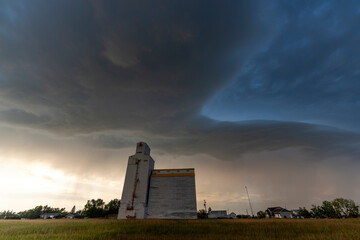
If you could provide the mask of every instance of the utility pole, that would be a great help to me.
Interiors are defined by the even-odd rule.
[[[206,200],[204,200],[204,203],[205,213],[207,213],[206,202]]]
[[[247,194],[249,203],[252,216],[253,218],[254,216],[253,211],[250,199],[247,187],[246,185],[245,187]]]

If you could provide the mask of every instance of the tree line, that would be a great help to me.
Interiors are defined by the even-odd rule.
[[[341,198],[337,198],[331,201],[326,201],[328,200],[323,201],[321,205],[312,205],[311,209],[309,210],[304,207],[300,207],[298,214],[301,218],[356,218],[360,216],[359,207],[354,201],[350,199]],[[257,214],[257,218],[265,218],[265,212],[260,210]]]
[[[22,219],[20,218],[35,219],[40,218],[41,215],[45,213],[60,213],[59,217],[64,217],[70,214],[76,215],[80,217],[96,218],[107,217],[110,215],[117,214],[120,206],[120,200],[114,199],[106,203],[101,199],[92,199],[87,201],[83,209],[76,211],[75,206],[68,212],[63,208],[54,208],[47,205],[43,206],[37,206],[31,209],[23,211],[17,213],[9,210],[0,212],[0,219]],[[299,216],[303,218],[356,218],[360,216],[359,207],[352,199],[337,198],[331,201],[323,201],[321,205],[312,205],[311,209],[309,210],[304,207],[299,207]],[[198,211],[198,218],[207,218],[207,212],[202,209]],[[256,214],[258,218],[265,218],[265,211],[260,211]],[[242,218],[246,216],[238,215],[237,218]],[[210,207],[208,211],[212,211]]]
[[[312,205],[312,207],[309,212],[305,207],[301,208],[300,206],[299,211],[299,215],[304,218],[355,218],[359,217],[359,206],[355,204],[354,200],[341,198],[337,198],[331,201],[323,201],[321,205]]]
[[[313,205],[309,210],[304,207],[299,208],[298,216],[302,218],[356,218],[360,216],[359,207],[354,201],[350,199],[341,198],[337,198],[331,201],[326,201],[328,200],[323,201],[321,205]],[[203,219],[208,218],[208,213],[212,209],[210,207],[209,210],[201,209],[197,212],[198,219]],[[257,218],[265,218],[266,216],[265,211],[258,211],[256,217]],[[237,218],[251,218],[251,215],[237,215]]]
[[[41,215],[45,213],[59,213],[59,218],[61,218],[71,214],[79,217],[80,218],[84,217],[93,218],[107,217],[113,214],[117,214],[120,206],[120,200],[114,199],[106,203],[101,199],[92,199],[88,200],[83,209],[76,211],[75,206],[68,212],[63,208],[54,208],[47,205],[43,206],[37,206],[34,208],[23,211],[17,212],[7,210],[0,212],[0,219],[19,219],[23,218],[30,219],[35,219],[40,218]]]

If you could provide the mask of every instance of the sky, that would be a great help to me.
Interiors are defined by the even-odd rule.
[[[203,200],[213,209],[228,209],[237,213],[250,211],[245,189],[247,185],[254,212],[275,206],[291,208],[306,207],[339,197],[350,198],[359,204],[360,128],[360,3],[355,1],[113,1],[0,0],[0,210],[24,210],[39,205],[82,209],[88,199],[101,198],[106,201],[121,197],[128,156],[134,154],[137,141],[148,142],[156,168],[195,168],[198,210],[203,208]]]

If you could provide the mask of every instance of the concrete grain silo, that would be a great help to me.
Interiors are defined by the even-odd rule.
[[[195,180],[195,172],[193,168],[181,169],[154,169],[154,161],[150,155],[150,148],[145,142],[138,142],[135,155],[129,157],[120,206],[118,215],[118,219],[132,219],[130,218],[143,219],[149,218],[158,219],[197,219]]]

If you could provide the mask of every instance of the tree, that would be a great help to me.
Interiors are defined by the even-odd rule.
[[[339,198],[337,198],[332,201],[332,203],[333,207],[336,213],[338,218],[344,217],[347,218],[355,218],[359,216],[359,206],[357,206],[353,200],[349,199]]]
[[[20,219],[20,216],[14,212],[12,211],[2,211],[4,212],[0,212],[0,219]]]
[[[340,217],[335,210],[334,206],[333,206],[332,202],[328,201],[323,201],[321,208],[322,210],[323,215],[328,218],[338,218]]]
[[[359,215],[359,206],[357,206],[353,200],[349,199],[339,198],[337,198],[332,201],[323,201],[321,206],[317,206],[313,205],[313,207],[311,210],[312,215],[317,218],[351,218],[358,217]]]
[[[101,199],[96,199],[98,200],[93,199],[92,200],[88,200],[85,206],[84,205],[83,215],[87,217],[92,218],[103,217],[104,215],[104,206],[105,204],[103,200]]]
[[[313,205],[311,209],[312,215],[316,218],[336,218],[337,216],[336,212],[331,203],[332,202],[327,201],[323,201],[322,205],[320,206]]]
[[[200,209],[197,213],[198,220],[199,219],[204,219],[208,218],[208,214],[206,213],[205,209]]]
[[[257,217],[260,218],[265,218],[265,212],[263,211],[258,211],[257,213]]]
[[[39,205],[41,206],[36,206],[35,208],[19,212],[19,216],[22,218],[26,218],[33,219],[40,218],[40,215],[44,213],[59,213],[63,215],[66,215],[65,208],[53,208],[47,205],[43,206]]]
[[[311,211],[311,215],[315,218],[323,218],[326,216],[323,216],[322,212],[323,212],[320,206],[312,205]]]
[[[299,216],[303,218],[311,218],[312,216],[312,215],[304,206],[303,208],[299,207]]]
[[[120,206],[120,200],[118,199],[114,199],[112,200],[107,204],[105,206],[104,210],[104,214],[107,216],[111,214],[117,214],[119,210]]]
[[[73,208],[72,208],[70,213],[73,214],[75,214],[76,208],[74,204]]]

